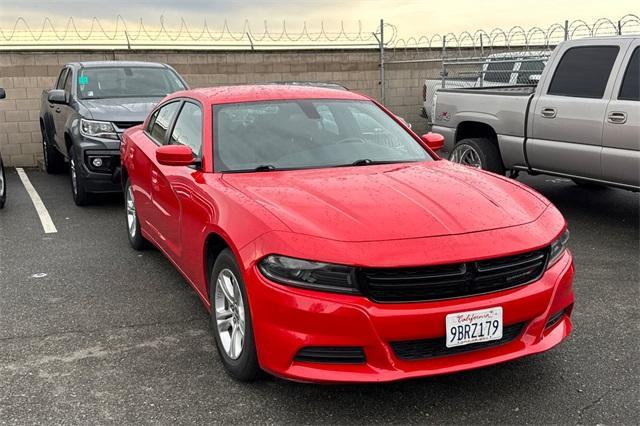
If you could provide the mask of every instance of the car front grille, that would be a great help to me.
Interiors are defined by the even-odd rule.
[[[474,262],[411,268],[365,268],[361,270],[359,280],[362,293],[373,301],[392,303],[427,301],[464,297],[504,290],[532,282],[541,276],[547,264],[548,248],[522,254]]]
[[[503,327],[502,339],[497,340],[475,343],[462,346],[447,348],[445,338],[426,339],[406,341],[398,341],[390,343],[392,350],[399,359],[408,361],[421,360],[437,357],[453,355],[477,350],[490,348],[508,343],[514,340],[520,336],[527,322],[522,322]]]

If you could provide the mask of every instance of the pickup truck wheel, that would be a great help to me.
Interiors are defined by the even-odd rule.
[[[495,173],[505,175],[505,169],[499,151],[494,142],[485,138],[469,138],[459,141],[452,151],[450,157],[450,161],[489,171]]]
[[[77,206],[87,206],[90,202],[90,194],[86,191],[84,178],[81,169],[82,165],[81,160],[77,158],[76,149],[72,146],[69,153],[69,164],[71,184],[73,199]]]
[[[4,168],[1,157],[0,159],[0,209],[4,207],[6,200],[6,177]]]
[[[54,174],[58,173],[64,169],[64,160],[62,156],[52,144],[48,140],[46,134],[42,130],[43,155],[45,171],[49,174]]]
[[[142,250],[148,248],[148,242],[142,235],[133,192],[133,189],[128,178],[125,184],[125,203],[127,226],[127,234],[131,247],[136,250]]]
[[[220,253],[213,266],[209,284],[209,296],[211,308],[211,325],[215,339],[216,347],[223,365],[231,376],[240,381],[252,381],[260,377],[262,372],[258,363],[248,298],[240,270],[234,256],[228,248]]]

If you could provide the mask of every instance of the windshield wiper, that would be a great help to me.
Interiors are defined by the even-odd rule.
[[[362,159],[359,159],[349,164],[343,166],[347,167],[350,166],[362,166],[369,165],[386,164],[390,164],[402,162],[402,161],[395,160],[389,161],[391,160],[373,160],[366,158]]]
[[[276,168],[275,166],[266,164],[267,165],[260,165],[253,169],[253,171],[258,172],[268,171],[272,171],[276,170]]]

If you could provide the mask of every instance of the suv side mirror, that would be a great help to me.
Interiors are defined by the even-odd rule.
[[[188,166],[194,164],[194,158],[192,150],[188,146],[182,145],[165,145],[156,149],[156,159],[161,165],[172,166]]]
[[[67,94],[64,90],[60,89],[53,89],[48,92],[48,94],[47,98],[50,103],[57,104],[68,104],[68,98]]]
[[[6,98],[6,93],[4,88],[0,88],[0,99],[2,99]]]
[[[429,148],[434,151],[438,151],[444,147],[444,140],[445,142],[444,136],[438,133],[429,132],[421,136],[422,141],[426,143]]]

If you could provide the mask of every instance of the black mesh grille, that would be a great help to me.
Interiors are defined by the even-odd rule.
[[[123,130],[137,125],[142,124],[142,122],[113,122],[114,125],[119,129]]]
[[[396,356],[403,360],[420,360],[437,357],[458,354],[498,346],[509,342],[519,337],[527,323],[523,322],[503,327],[503,337],[498,340],[483,342],[448,348],[444,337],[433,339],[428,339],[392,342],[390,344]]]
[[[306,347],[301,349],[293,359],[297,361],[323,363],[332,363],[351,364],[364,363],[366,360],[364,352],[361,347],[318,347]]]
[[[416,268],[369,268],[361,270],[360,279],[362,292],[372,300],[380,302],[404,302],[436,300],[469,296],[508,289],[534,281],[542,275],[547,261],[547,249],[517,255],[484,261]]]

